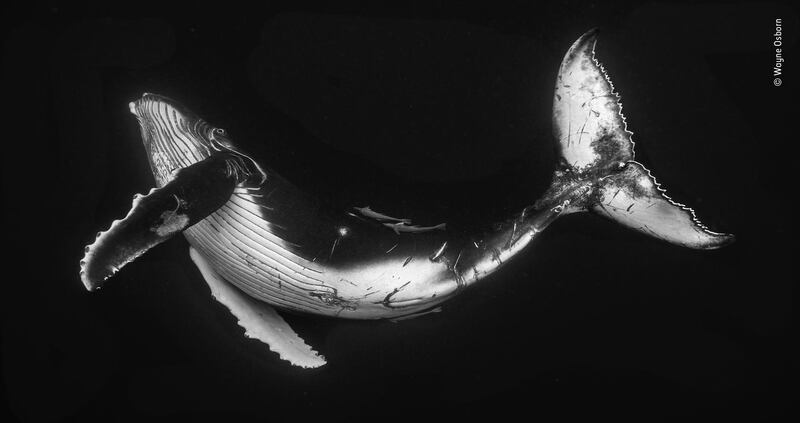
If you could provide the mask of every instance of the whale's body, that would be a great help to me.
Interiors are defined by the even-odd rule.
[[[237,185],[227,202],[209,216],[183,231],[190,244],[206,257],[220,276],[251,296],[284,309],[345,318],[377,319],[397,317],[421,311],[445,300],[494,271],[524,247],[558,215],[564,207],[555,207],[540,211],[522,211],[507,222],[473,234],[459,234],[441,226],[418,227],[408,221],[379,213],[363,213],[363,208],[335,211],[304,197],[302,192],[273,173],[267,172],[266,181],[258,186]],[[139,102],[139,107],[164,107],[164,99],[150,94]],[[159,187],[169,182],[169,173],[151,162]],[[171,156],[173,162],[189,167],[183,156]],[[398,225],[411,231],[397,230]]]
[[[345,210],[335,210],[310,197],[233,145],[223,130],[210,125],[174,101],[151,93],[130,104],[131,111],[138,119],[157,187],[146,196],[136,196],[131,212],[96,239],[81,264],[81,276],[88,289],[94,289],[117,270],[152,247],[181,232],[191,245],[191,254],[215,296],[235,314],[251,336],[269,344],[282,357],[298,365],[316,367],[325,361],[304,344],[272,308],[339,317],[365,319],[393,318],[420,313],[444,301],[492,273],[521,251],[556,218],[567,213],[591,211],[669,242],[695,248],[716,248],[732,240],[731,236],[710,231],[698,222],[691,210],[667,198],[650,173],[633,158],[633,146],[616,93],[593,53],[595,34],[591,31],[580,38],[569,50],[562,63],[554,95],[553,123],[561,160],[550,189],[539,200],[505,220],[465,235],[435,221],[419,224],[361,204]]]

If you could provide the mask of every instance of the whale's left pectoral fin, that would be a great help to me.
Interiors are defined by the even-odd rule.
[[[84,257],[80,263],[80,278],[89,291],[101,288],[104,281],[124,266],[143,254],[151,248],[173,237],[212,213],[228,201],[237,183],[236,176],[230,171],[229,156],[218,154],[175,172],[173,179],[162,187],[153,189],[146,195],[135,195],[131,209],[125,217],[112,223],[108,230],[98,233],[94,242],[86,247]]]
[[[227,307],[238,320],[238,324],[244,328],[246,336],[260,341],[266,344],[283,359],[297,366],[308,368],[316,368],[326,364],[326,360],[303,341],[277,312],[276,310],[265,303],[255,300],[242,292],[219,276],[202,254],[194,248],[190,248],[190,256],[197,266],[208,284],[215,299]]]

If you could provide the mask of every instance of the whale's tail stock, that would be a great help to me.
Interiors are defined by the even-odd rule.
[[[607,74],[593,55],[598,31],[591,30],[579,38],[566,53],[558,73],[553,103],[553,129],[560,155],[560,160],[551,187],[534,207],[540,209],[560,204],[566,206],[565,212],[590,211],[636,230],[675,244],[698,249],[713,249],[729,244],[735,238],[731,235],[711,231],[696,218],[692,209],[671,200],[645,167],[634,160],[634,144],[621,111],[622,106]]]

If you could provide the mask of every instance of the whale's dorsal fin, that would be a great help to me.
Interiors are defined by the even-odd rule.
[[[693,210],[670,199],[649,171],[634,159],[634,143],[622,111],[622,104],[605,70],[596,59],[594,50],[597,39],[597,30],[591,30],[580,37],[567,52],[560,67],[553,100],[553,131],[561,157],[561,162],[550,188],[536,207],[551,206],[562,203],[566,199],[572,211],[591,211],[631,228],[660,239],[683,246],[702,249],[717,248],[732,241],[732,235],[711,231],[696,218]]]
[[[317,353],[303,341],[277,312],[274,308],[263,302],[258,301],[244,294],[217,274],[201,253],[193,247],[190,247],[190,256],[200,271],[208,285],[214,298],[227,307],[238,320],[238,324],[245,329],[245,335],[251,338],[256,339],[266,344],[283,359],[295,365],[306,368],[315,368],[326,364],[325,358]]]

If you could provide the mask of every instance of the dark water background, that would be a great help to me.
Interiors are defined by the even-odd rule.
[[[795,213],[783,166],[796,162],[783,152],[793,141],[785,133],[796,118],[788,95],[800,76],[789,64],[783,87],[772,87],[774,18],[783,17],[788,47],[796,41],[797,16],[781,5],[583,4],[564,3],[481,9],[415,7],[237,9],[220,4],[208,9],[144,8],[75,9],[54,4],[19,12],[4,29],[4,237],[7,248],[3,296],[3,393],[7,415],[17,420],[146,421],[165,419],[276,421],[494,417],[632,416],[647,421],[673,416],[777,418],[793,408],[792,290],[788,226]],[[317,371],[290,367],[259,343],[245,339],[232,316],[212,299],[181,238],[162,245],[127,267],[99,293],[87,294],[78,277],[78,262],[95,233],[126,213],[132,196],[153,186],[136,124],[126,105],[146,91],[173,97],[231,134],[235,141],[292,181],[332,201],[350,201],[420,219],[477,222],[500,219],[535,200],[547,185],[554,159],[549,117],[553,83],[562,54],[581,33],[594,26],[602,30],[597,52],[623,98],[624,110],[637,143],[637,158],[649,167],[676,200],[692,205],[711,228],[736,233],[739,242],[721,251],[699,252],[670,246],[587,214],[560,219],[524,254],[499,273],[446,304],[443,312],[400,323],[349,321],[291,315],[286,318],[330,363]]]

